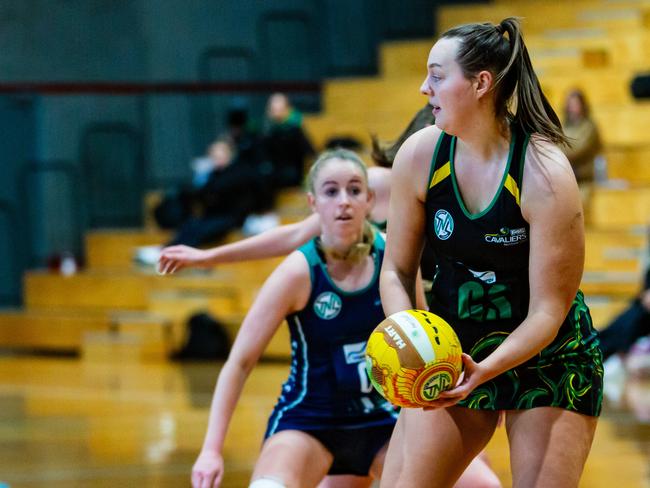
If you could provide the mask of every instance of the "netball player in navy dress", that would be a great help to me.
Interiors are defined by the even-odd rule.
[[[433,107],[437,126],[421,130],[403,144],[395,160],[385,259],[381,279],[381,295],[386,315],[413,307],[416,276],[425,237],[435,250],[436,266],[429,308],[452,324],[462,343],[465,372],[461,383],[431,404],[431,408],[402,410],[388,451],[381,486],[391,487],[450,487],[492,436],[500,411],[505,410],[514,488],[577,487],[592,441],[602,401],[602,363],[598,340],[579,286],[584,262],[584,229],[580,195],[571,167],[559,147],[566,142],[558,118],[543,95],[523,41],[518,20],[510,18],[495,24],[471,24],[448,30],[430,51],[422,90]]]
[[[268,278],[247,315],[217,381],[205,441],[192,473],[194,487],[218,486],[224,469],[221,452],[227,427],[246,379],[274,333],[286,317],[291,332],[292,356],[290,375],[284,384],[277,404],[270,417],[264,443],[253,473],[252,487],[315,487],[328,475],[348,475],[328,477],[326,484],[332,486],[369,487],[372,475],[379,477],[385,448],[398,414],[370,385],[363,366],[365,342],[369,334],[384,317],[379,297],[378,278],[383,255],[383,238],[364,221],[372,204],[372,195],[368,190],[365,166],[353,152],[339,150],[321,155],[311,170],[309,202],[321,221],[321,234],[290,255]]]

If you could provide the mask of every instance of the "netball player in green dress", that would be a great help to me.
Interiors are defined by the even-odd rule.
[[[506,411],[505,422],[508,436],[514,487],[577,487],[592,441],[602,400],[602,362],[597,336],[579,288],[584,262],[584,229],[580,195],[571,167],[559,146],[566,142],[558,118],[544,96],[530,61],[517,19],[509,18],[498,24],[469,24],[448,30],[431,49],[427,63],[427,75],[421,90],[432,106],[437,125],[417,132],[402,145],[395,159],[388,224],[386,255],[381,276],[381,297],[386,315],[413,307],[416,277],[425,238],[436,252],[436,269],[429,308],[452,324],[462,343],[465,373],[460,383],[425,409],[403,409],[389,447],[381,485],[387,487],[450,487],[492,436],[500,411]]]

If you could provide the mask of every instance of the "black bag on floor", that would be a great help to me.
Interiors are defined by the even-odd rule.
[[[191,316],[187,323],[187,339],[185,344],[180,350],[173,354],[172,359],[181,360],[190,360],[194,359],[209,360],[221,360],[227,358],[230,348],[230,341],[225,326],[212,316],[205,312],[200,312]]]

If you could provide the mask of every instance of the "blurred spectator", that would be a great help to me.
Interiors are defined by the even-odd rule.
[[[273,182],[273,165],[268,156],[263,140],[252,126],[248,118],[247,106],[243,101],[234,99],[227,116],[228,130],[220,136],[231,141],[236,148],[238,161],[248,163],[255,174],[257,183],[255,192],[256,202],[253,213],[247,216],[242,226],[242,232],[247,236],[254,235],[279,225],[279,219],[274,211],[276,191],[275,185],[269,182]]]
[[[274,93],[267,102],[266,119],[263,133],[264,143],[269,159],[273,166],[274,183],[277,188],[281,188],[301,185],[303,180],[306,158],[315,154],[312,145],[302,128],[302,114],[291,105],[286,95],[279,93]]]
[[[207,182],[214,167],[222,165],[221,160],[235,157],[238,162],[243,162],[255,168],[260,174],[261,178],[270,178],[272,173],[272,166],[264,154],[263,142],[258,134],[250,127],[247,104],[243,99],[233,98],[226,115],[226,121],[227,129],[218,136],[219,144],[214,143],[210,145],[205,155],[194,159],[191,163],[192,173],[192,180],[190,185],[183,185],[166,191],[161,202],[154,210],[154,217],[159,227],[163,229],[176,229],[192,215],[197,205],[197,194]],[[267,211],[273,209],[274,199],[274,190],[268,185],[258,188],[256,211]]]
[[[256,199],[255,212],[260,213],[272,212],[275,201],[275,190],[273,186],[266,183],[273,178],[273,165],[269,158],[264,146],[264,141],[249,119],[247,103],[242,99],[234,98],[227,113],[227,130],[219,135],[219,139],[223,139],[230,142],[235,149],[237,161],[248,165],[257,174],[255,180],[259,182],[265,182],[256,186]]]
[[[161,202],[154,210],[154,217],[158,225],[163,229],[176,229],[180,226],[197,211],[202,190],[208,182],[213,170],[227,166],[233,158],[233,148],[227,141],[223,140],[212,143],[204,156],[196,158],[191,162],[192,178],[190,185],[181,185],[177,188],[166,191]]]
[[[650,334],[650,267],[646,272],[643,289],[626,310],[619,315],[610,325],[600,332],[600,337],[601,347],[603,354],[603,359],[606,360],[616,353],[627,353],[638,340],[646,335]]]
[[[209,147],[209,156],[213,164],[204,184],[195,190],[193,214],[179,227],[176,237],[167,245],[182,244],[193,246],[200,246],[222,238],[227,232],[241,226],[248,215],[260,210],[268,202],[260,200],[260,191],[264,184],[259,168],[260,161],[247,158],[245,153],[237,153],[230,143],[220,139]]]
[[[598,129],[590,114],[590,110],[584,93],[578,89],[574,89],[568,94],[565,105],[565,119],[563,125],[564,131],[570,141],[570,146],[565,146],[564,151],[571,164],[577,180],[580,185],[593,183],[595,175],[595,159],[601,153],[602,145]]]
[[[260,161],[245,157],[247,153],[239,154],[228,140],[220,139],[210,145],[206,157],[195,160],[192,166],[194,171],[192,186],[179,191],[175,198],[170,197],[164,200],[155,211],[157,221],[164,228],[174,228],[166,224],[176,224],[176,235],[166,245],[184,244],[195,247],[214,242],[224,237],[229,231],[241,227],[248,216],[265,208],[267,204],[264,198],[260,199],[264,192],[262,187],[267,186],[259,168]],[[144,264],[156,263],[161,246],[145,246],[137,249],[135,259]]]

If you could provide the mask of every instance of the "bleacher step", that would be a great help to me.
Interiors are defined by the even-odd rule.
[[[108,362],[118,364],[128,362],[161,361],[168,359],[169,350],[165,341],[155,341],[143,336],[139,331],[107,330],[109,331],[97,331],[84,333],[81,348],[82,358],[87,361]]]
[[[209,279],[199,275],[176,275],[173,280],[168,277],[151,274],[125,272],[120,270],[84,271],[69,277],[41,271],[28,271],[24,277],[24,293],[26,307],[63,309],[70,308],[86,308],[102,310],[147,310],[150,292],[154,290],[176,288],[183,288],[208,290],[213,293],[231,295],[236,292],[236,287]]]
[[[0,310],[0,347],[11,348],[69,351],[78,351],[81,346],[84,333],[90,331],[103,331],[109,328],[109,317],[101,311],[77,310],[62,311],[44,310],[31,310],[20,309],[16,310]]]
[[[429,39],[383,42],[380,48],[380,71],[383,79],[396,78],[400,79],[410,77],[423,79],[426,73],[426,62],[429,52],[435,41],[434,37]]]
[[[650,187],[624,188],[618,188],[596,187],[592,193],[589,210],[590,226],[608,231],[638,229],[643,231],[650,221]]]
[[[647,240],[645,232],[615,231],[608,231],[592,229],[587,229],[585,233],[585,272],[607,272],[618,271],[635,273],[640,276],[647,252]]]
[[[104,229],[87,232],[85,240],[87,264],[89,268],[120,267],[128,267],[132,266],[135,249],[140,246],[159,245],[163,244],[169,240],[171,233],[162,231],[143,231],[135,229]]]

